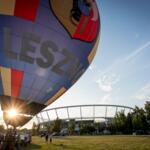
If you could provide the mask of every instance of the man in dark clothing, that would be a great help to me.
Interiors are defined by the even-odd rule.
[[[50,143],[52,143],[52,133],[51,135],[50,133],[49,138]]]
[[[45,137],[45,141],[48,142],[48,134],[46,134]]]

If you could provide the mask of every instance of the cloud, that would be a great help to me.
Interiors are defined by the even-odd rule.
[[[112,95],[111,94],[107,94],[102,97],[100,102],[102,103],[100,104],[111,104],[112,102]]]
[[[132,60],[147,48],[150,47],[150,41],[149,41],[140,47],[136,49],[132,52],[126,56],[125,56],[121,58],[116,59],[110,66],[103,71],[102,70],[102,74],[106,74],[111,72],[115,70],[114,69],[122,68],[121,69],[124,67],[122,66],[127,64],[126,63],[130,61],[131,60]]]
[[[126,57],[125,57],[124,61],[128,61],[132,59],[138,55],[142,52],[144,51],[142,50],[144,50],[150,46],[150,41],[148,42],[137,49],[135,50]]]
[[[127,63],[128,62],[132,60],[138,55],[142,52],[147,48],[150,47],[150,41],[146,43],[140,47],[136,49],[132,52],[126,56],[125,56],[121,58],[116,59],[110,66],[103,71],[99,71],[99,75],[97,80],[96,81],[96,82],[99,86],[100,89],[105,92],[110,92],[112,91],[115,84],[119,82],[120,78],[120,74],[119,71],[121,71],[125,68],[124,67]],[[114,73],[115,71],[115,75]]]
[[[120,77],[115,74],[107,75],[109,74],[105,74],[101,76],[100,76],[96,82],[101,90],[104,92],[111,92],[112,91],[115,84],[119,82],[120,78]]]
[[[149,83],[144,86],[139,90],[138,91],[135,95],[134,98],[140,100],[146,100],[146,101],[150,100],[150,83]]]

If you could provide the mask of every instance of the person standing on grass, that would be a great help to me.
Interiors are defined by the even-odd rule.
[[[52,133],[51,135],[50,133],[49,138],[50,143],[52,143]]]
[[[45,137],[45,141],[48,142],[48,134],[46,134]]]

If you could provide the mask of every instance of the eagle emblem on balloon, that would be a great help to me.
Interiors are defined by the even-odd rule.
[[[98,30],[99,30],[99,14],[97,6],[95,0],[54,0],[50,0],[50,5],[52,10],[54,14],[60,22],[65,28],[68,32],[72,38],[78,39],[89,42],[93,41],[96,38]]]

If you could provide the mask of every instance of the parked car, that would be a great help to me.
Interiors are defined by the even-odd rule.
[[[21,133],[20,136],[21,145],[27,146],[26,145],[31,143],[32,139],[30,134],[28,133]]]

